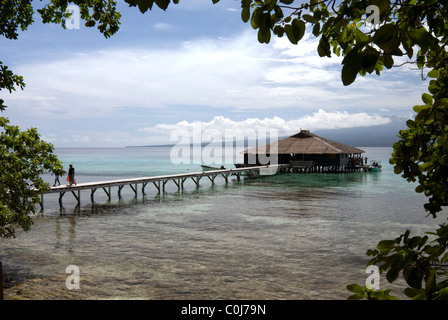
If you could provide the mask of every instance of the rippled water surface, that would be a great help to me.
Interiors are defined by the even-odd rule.
[[[155,188],[148,185],[144,196],[139,190],[136,198],[130,188],[124,191],[120,200],[113,188],[110,202],[99,189],[92,204],[88,191],[81,193],[81,206],[77,206],[73,197],[67,193],[60,209],[56,195],[45,196],[45,210],[35,215],[32,231],[0,242],[0,258],[8,287],[5,291],[6,299],[306,299],[346,299],[350,293],[345,288],[348,283],[365,283],[366,250],[375,247],[379,240],[396,237],[410,227],[413,232],[424,232],[441,222],[425,216],[422,206],[425,199],[413,191],[415,187],[393,173],[392,167],[388,164],[391,148],[365,148],[368,158],[382,160],[383,171],[378,173],[322,174],[285,174],[254,179],[233,180],[227,185],[218,177],[214,186],[204,178],[199,189],[188,183],[182,192],[178,192],[175,185],[167,184],[167,193],[158,196]],[[66,149],[56,150],[64,164],[73,163],[77,171],[77,182],[82,182],[196,171],[201,170],[199,165],[174,165],[170,162],[169,149],[159,148],[125,149]],[[76,265],[80,271],[80,289],[67,290],[68,265]]]

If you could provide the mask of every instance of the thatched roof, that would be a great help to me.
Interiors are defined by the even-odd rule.
[[[246,150],[243,152],[249,154],[271,154],[271,149],[273,150],[272,154],[360,154],[366,151],[359,149],[315,135],[306,130],[301,130],[300,132],[290,137],[279,140],[266,145]],[[278,150],[277,152],[273,151]]]

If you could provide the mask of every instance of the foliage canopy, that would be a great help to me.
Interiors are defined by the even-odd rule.
[[[40,175],[49,172],[56,172],[60,174],[64,173],[62,166],[54,154],[52,145],[42,141],[36,129],[32,128],[25,131],[20,131],[18,127],[10,125],[8,119],[0,116],[0,238],[6,238],[15,236],[16,229],[20,228],[25,231],[29,231],[32,224],[32,220],[29,213],[34,212],[34,206],[40,202],[40,196],[38,190],[45,190],[49,188],[48,183],[44,182]]]

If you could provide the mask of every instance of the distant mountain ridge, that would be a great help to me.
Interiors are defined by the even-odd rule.
[[[345,144],[356,147],[392,147],[395,142],[399,140],[398,136],[399,131],[407,128],[406,123],[407,119],[394,116],[395,117],[391,117],[391,122],[387,124],[368,127],[362,127],[326,130],[316,130],[311,133]]]

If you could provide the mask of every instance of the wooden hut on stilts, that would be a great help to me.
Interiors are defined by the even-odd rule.
[[[292,136],[261,146],[245,150],[244,152],[244,166],[262,165],[267,164],[262,161],[267,158],[271,160],[275,158],[278,164],[289,164],[289,170],[293,172],[346,172],[363,171],[365,167],[362,160],[362,154],[366,151],[334,141],[316,135],[307,130],[301,130],[300,132]]]

